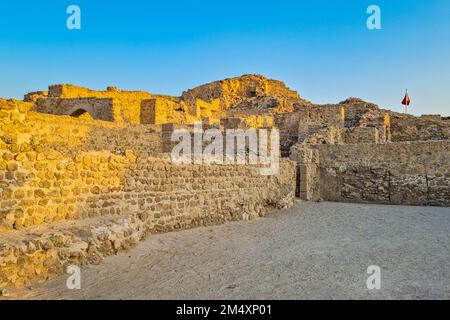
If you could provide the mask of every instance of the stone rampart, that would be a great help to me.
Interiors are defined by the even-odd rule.
[[[330,201],[365,202],[378,203],[449,206],[450,202],[450,165],[448,160],[450,156],[450,141],[407,142],[375,144],[307,145],[298,144],[291,149],[291,159],[297,161],[299,168],[298,186],[300,194],[303,199],[312,200],[324,199]]]
[[[295,163],[288,160],[281,160],[279,173],[272,176],[261,175],[259,167],[251,165],[178,165],[172,163],[168,155],[162,153],[162,130],[156,126],[123,126],[110,122],[42,114],[31,112],[21,112],[22,102],[2,99],[0,107],[0,286],[21,285],[62,272],[67,264],[89,263],[128,247],[149,233],[172,231],[204,225],[212,225],[235,220],[250,219],[265,215],[270,210],[289,207],[293,204],[295,188]]]

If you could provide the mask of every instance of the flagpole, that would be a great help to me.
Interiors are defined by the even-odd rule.
[[[408,104],[406,102],[405,104],[405,114],[408,114],[407,111]],[[406,89],[406,93],[405,97],[408,96],[408,89]]]
[[[408,114],[408,103],[405,103],[405,114]],[[405,98],[408,94],[408,89],[406,89],[406,91]]]

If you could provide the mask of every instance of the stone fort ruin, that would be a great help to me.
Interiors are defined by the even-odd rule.
[[[435,115],[417,117],[393,112],[353,97],[334,105],[317,105],[304,99],[280,82],[257,75],[246,75],[203,85],[185,92],[179,97],[158,95],[142,91],[123,91],[113,87],[100,91],[69,85],[51,85],[48,90],[26,94],[23,101],[0,99],[0,288],[25,285],[63,272],[67,266],[97,263],[105,257],[129,248],[148,234],[249,219],[264,215],[271,210],[292,207],[296,194],[301,200],[448,206],[450,202],[449,157],[450,119]],[[170,162],[171,134],[177,128],[191,129],[197,121],[218,130],[235,129],[279,129],[282,159],[279,172],[272,176],[260,175],[257,167],[248,164],[208,165],[191,164],[177,165]]]

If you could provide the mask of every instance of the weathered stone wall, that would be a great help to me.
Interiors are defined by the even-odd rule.
[[[216,125],[221,124],[224,128],[233,129],[245,129],[268,128],[272,128],[275,126],[273,117],[269,115],[253,115],[239,114],[235,114],[231,116],[220,119],[220,122],[209,122],[208,124]]]
[[[150,93],[142,91],[127,91],[119,90],[113,87],[108,87],[106,91],[99,91],[72,85],[67,85],[55,85],[49,86],[48,98],[73,99],[82,98],[113,99],[113,117],[114,121],[132,124],[140,124],[140,115],[142,100],[149,99],[153,96]],[[98,119],[104,119],[103,117]]]
[[[450,120],[444,120],[439,116],[404,117],[395,116],[391,118],[391,124],[392,140],[393,142],[402,141],[415,141],[438,140],[445,140],[450,138]]]
[[[389,121],[388,126],[389,136],[387,140],[394,142],[417,141],[427,141],[431,140],[436,141],[449,139],[450,135],[450,122],[449,120],[438,115],[425,115],[418,117],[410,115],[397,113],[385,110],[374,110],[358,116],[358,124],[362,127],[375,127],[379,130],[381,134],[385,125],[383,122],[385,122],[384,116],[388,115],[389,117]],[[385,111],[384,115],[381,111]]]
[[[274,117],[275,121],[275,126],[280,130],[282,155],[288,157],[291,147],[298,142],[308,144],[330,144],[353,143],[377,143],[381,141],[389,140],[389,124],[385,124],[383,112],[377,112],[382,115],[381,123],[373,127],[353,127],[360,124],[360,115],[371,112],[374,107],[363,105],[349,103],[338,105],[318,105],[304,106],[296,112],[276,114]]]
[[[364,143],[368,144],[373,143],[380,143],[380,134],[377,128],[371,127],[356,127],[354,128],[345,128],[342,132],[342,141],[346,144],[355,144]]]
[[[211,225],[233,220],[249,219],[264,215],[271,209],[288,207],[293,204],[295,188],[295,163],[288,160],[281,160],[279,174],[272,176],[262,176],[258,167],[247,165],[173,165],[168,155],[161,154],[162,148],[161,129],[154,126],[139,126],[127,127],[108,122],[65,117],[20,111],[19,107],[26,108],[21,101],[1,100],[0,108],[0,288],[9,285],[21,285],[62,272],[68,263],[81,263],[94,261],[128,247],[148,233],[177,230],[203,225]],[[78,221],[65,229],[65,221]],[[96,221],[97,229],[92,229],[91,224],[88,219]],[[75,232],[77,225],[85,227]],[[112,223],[100,219],[111,219]]]
[[[36,100],[36,104],[34,111],[42,113],[58,115],[67,115],[75,117],[79,117],[86,113],[88,113],[91,118],[96,120],[111,121],[115,121],[113,109],[113,99],[109,98],[43,98]]]
[[[34,102],[38,100],[39,99],[48,97],[48,91],[34,91],[36,92],[31,92],[24,95],[24,101],[27,102]]]
[[[376,105],[372,103],[369,103],[357,98],[350,98],[346,100],[339,103],[339,105],[345,108],[345,120],[344,127],[352,127],[365,126],[368,122],[370,126],[376,125],[372,121],[373,118],[377,118],[381,119],[380,126],[382,126],[383,122],[383,116],[389,111],[381,109]],[[366,122],[367,119],[371,119],[370,120]]]
[[[299,124],[299,120],[300,114],[297,112],[293,112],[291,113],[284,113],[275,115],[274,119],[275,125],[279,129],[280,135],[280,150],[282,157],[289,157],[290,148],[298,142]]]
[[[191,104],[192,104],[195,99],[201,99],[208,102],[219,100],[222,108],[227,109],[231,107],[235,107],[245,100],[250,98],[254,98],[258,96],[275,95],[289,99],[301,99],[298,93],[287,88],[283,82],[269,79],[256,75],[245,75],[238,78],[232,78],[210,83],[188,90],[182,94],[182,99]]]
[[[77,214],[73,216],[59,216],[58,219],[68,218],[79,219],[76,225],[69,225],[64,221],[50,224],[52,228],[44,232],[40,229],[33,228],[0,234],[0,288],[13,285],[22,286],[37,280],[44,280],[56,274],[63,273],[67,265],[82,265],[88,263],[97,263],[105,257],[129,248],[149,233],[167,232],[200,226],[216,225],[231,221],[246,220],[266,215],[270,210],[288,208],[293,204],[295,188],[295,163],[285,160],[281,162],[280,173],[275,176],[262,176],[257,168],[250,166],[236,166],[172,165],[170,161],[158,158],[127,156],[123,158],[115,157],[113,162],[122,168],[115,169],[112,173],[120,173],[120,182],[109,186],[92,184],[85,195],[70,204],[77,208]],[[65,194],[61,199],[73,199],[73,195]],[[44,220],[48,215],[48,210],[43,210]],[[50,198],[50,205],[56,198]],[[36,198],[40,202],[46,198]],[[99,172],[90,168],[90,172]],[[39,214],[34,215],[40,219]]]
[[[201,115],[200,108],[191,108],[183,102],[173,97],[165,97],[162,96],[142,101],[141,112],[141,124],[165,124],[169,123],[186,124],[190,124],[196,121],[201,121]],[[205,115],[206,117],[207,111]]]
[[[65,116],[56,116],[31,112],[20,113],[21,118],[21,122],[11,122],[7,125],[3,126],[4,134],[0,142],[12,143],[9,145],[2,145],[12,151],[18,148],[14,143],[21,140],[28,141],[31,146],[39,149],[39,146],[52,148],[62,153],[71,154],[76,154],[80,151],[108,151],[118,154],[123,154],[128,149],[151,155],[155,155],[162,152],[161,128],[158,126],[143,125],[133,126],[125,126],[103,121],[97,121],[90,119],[82,119]],[[2,121],[9,121],[6,117]],[[10,112],[12,116],[15,112]]]
[[[450,141],[435,141],[433,142],[412,142],[377,144],[321,145],[297,145],[292,148],[291,159],[298,162],[300,174],[298,182],[302,198],[309,200],[315,200],[322,199],[332,201],[367,202],[401,204],[428,205],[450,205],[450,164],[448,160],[450,156]]]
[[[167,123],[190,124],[199,121],[210,123],[218,123],[223,114],[219,100],[207,102],[197,98],[190,99],[188,104],[183,98],[161,95],[155,95],[141,91],[127,91],[119,90],[113,87],[108,87],[106,91],[98,91],[72,85],[51,85],[48,92],[33,92],[26,95],[24,100],[35,103],[34,111],[48,114],[78,116],[85,112],[85,116],[89,116],[94,119],[115,122],[119,124],[129,124],[133,125],[144,124],[163,124]]]
[[[78,203],[86,200],[85,196],[95,191],[100,195],[100,188],[112,190],[121,184],[125,169],[129,164],[130,150],[146,156],[159,154],[162,150],[161,133],[150,127],[116,127],[106,122],[83,122],[70,117],[60,117],[27,112],[19,112],[16,101],[9,101],[1,104],[0,151],[0,230],[17,229],[35,224],[68,218],[74,218],[79,215],[90,214],[88,210],[79,207]]]
[[[219,124],[221,119],[228,118],[241,118],[246,126],[251,128],[274,127],[274,115],[297,111],[302,107],[310,105],[310,102],[301,99],[298,93],[286,87],[283,82],[269,79],[259,75],[245,75],[241,77],[212,82],[184,92],[180,97],[152,94],[142,91],[124,91],[110,86],[104,91],[95,90],[67,84],[50,85],[48,91],[31,92],[24,96],[25,101],[35,103],[34,111],[59,115],[81,116],[88,119],[111,121],[121,124],[164,124],[168,123],[185,124],[192,124],[199,121],[209,124]]]
[[[298,141],[300,143],[336,143],[335,138],[337,129],[343,128],[344,124],[344,108],[338,105],[327,105],[325,106],[308,106],[303,108],[299,111],[300,115],[299,114]]]

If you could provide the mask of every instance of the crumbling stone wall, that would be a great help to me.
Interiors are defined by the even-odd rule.
[[[99,91],[72,85],[62,84],[64,85],[55,85],[49,86],[48,94],[48,98],[73,99],[85,98],[100,99],[113,99],[112,117],[114,121],[132,124],[140,124],[140,116],[141,104],[144,99],[149,99],[153,96],[150,93],[142,91],[128,91],[120,90],[114,87],[108,87],[106,91]],[[102,117],[97,116],[97,119],[101,119],[110,118],[111,109],[108,113],[108,116]],[[46,100],[47,98],[43,98],[42,100]],[[104,110],[103,106],[101,109]]]
[[[88,113],[91,118],[96,120],[115,121],[113,109],[113,98],[43,98],[36,100],[36,105],[34,109],[37,112],[58,115],[67,115],[75,117],[79,117],[86,113]]]
[[[354,128],[346,128],[341,131],[343,143],[348,144],[357,144],[364,143],[368,144],[373,143],[380,143],[380,134],[378,129],[374,127],[356,127]]]
[[[445,159],[448,154],[449,127],[447,122],[439,116],[427,116],[417,117],[395,113],[357,99],[351,98],[337,105],[315,106],[306,106],[300,112],[298,142],[291,150],[291,158],[298,162],[297,193],[301,198],[308,200],[323,199],[333,201],[342,201],[430,205],[448,205],[448,165]],[[422,141],[410,145],[398,141]],[[399,166],[406,172],[399,174]],[[426,148],[437,148],[431,152]],[[439,149],[436,145],[444,147]]]
[[[291,159],[297,161],[300,170],[299,185],[302,198],[309,200],[315,200],[322,199],[332,201],[365,202],[400,204],[429,205],[441,205],[448,206],[450,202],[450,165],[448,161],[450,157],[450,141],[429,141],[427,142],[411,142],[376,144],[312,145],[298,144],[292,148]]]
[[[169,123],[184,124],[192,124],[196,122],[202,121],[206,118],[217,119],[216,122],[220,117],[220,109],[213,105],[197,99],[194,105],[190,106],[176,97],[159,96],[154,98],[142,101],[141,108],[141,124],[165,124]]]
[[[283,157],[288,157],[289,155],[290,149],[293,145],[297,143],[298,139],[299,125],[299,112],[294,112],[290,113],[277,114],[274,118],[275,126],[279,129],[280,135],[280,152]]]
[[[391,120],[392,140],[393,142],[402,141],[416,141],[439,140],[445,140],[450,138],[450,121],[442,119],[438,114],[437,116],[405,117],[394,116]]]
[[[133,125],[144,124],[163,124],[167,123],[190,124],[200,121],[208,123],[219,123],[222,116],[219,100],[208,102],[195,98],[187,104],[182,98],[162,95],[154,95],[141,91],[123,91],[109,86],[106,91],[98,91],[72,85],[51,85],[48,92],[33,92],[25,95],[25,101],[34,102],[34,110],[38,112],[59,115],[68,115],[77,117],[84,113],[93,119]]]
[[[150,127],[139,127],[129,128],[115,126],[107,122],[84,122],[68,117],[60,117],[20,111],[16,101],[8,101],[0,104],[1,109],[0,146],[0,229],[5,230],[17,229],[35,224],[74,217],[78,215],[80,211],[76,204],[83,200],[83,194],[92,192],[92,188],[106,187],[112,189],[119,185],[126,165],[130,150],[145,155],[156,155],[162,151],[161,133]]]
[[[235,115],[228,117],[220,119],[220,124],[224,127],[230,129],[247,129],[254,128],[252,129],[261,128],[272,128],[275,126],[273,117],[269,115],[253,115],[235,114]]]
[[[256,105],[267,104],[266,98],[270,96],[271,100],[267,107],[282,109],[286,111],[293,111],[294,105],[305,105],[309,103],[302,99],[298,93],[286,87],[283,82],[265,78],[264,76],[256,75],[244,75],[244,76],[217,81],[188,90],[182,94],[181,98],[189,104],[193,104],[196,98],[211,103],[216,100],[220,102],[221,108],[225,110],[232,108],[252,108]]]
[[[311,105],[305,106],[295,112],[287,113],[282,113],[274,115],[275,125],[280,131],[281,141],[281,151],[283,156],[288,157],[292,146],[298,142],[306,144],[330,144],[353,143],[376,143],[384,141],[389,141],[390,137],[389,133],[390,127],[389,119],[385,119],[385,114],[377,109],[377,117],[381,115],[381,122],[373,127],[360,127],[360,116],[373,111],[373,107],[364,105],[359,102],[356,104],[349,104],[354,100],[349,100],[345,103],[337,105]]]
[[[269,79],[259,75],[245,75],[241,77],[222,80],[203,85],[185,92],[179,97],[152,94],[142,91],[125,91],[109,86],[105,92],[66,84],[50,85],[48,91],[31,92],[25,95],[24,100],[35,104],[34,110],[40,112],[59,115],[69,115],[79,117],[82,113],[84,118],[90,118],[132,125],[145,124],[164,124],[168,123],[185,124],[191,124],[201,121],[207,124],[219,124],[222,119],[230,117],[242,119],[246,126],[251,128],[272,127],[274,123],[273,115],[297,111],[303,106],[310,105],[308,101],[303,100],[296,91],[289,89],[283,82]]]
[[[48,91],[34,91],[36,92],[31,92],[24,95],[24,101],[27,102],[34,102],[40,99],[48,97]]]
[[[344,108],[338,105],[328,105],[324,106],[309,106],[302,108],[299,112],[298,142],[303,143],[334,143],[335,129],[343,128],[344,114]]]
[[[129,127],[110,122],[49,115],[25,111],[28,105],[12,100],[1,100],[0,108],[0,288],[9,285],[21,285],[62,272],[68,263],[76,264],[94,262],[106,256],[129,247],[148,233],[172,231],[204,225],[212,225],[234,220],[249,219],[265,215],[269,210],[288,207],[293,204],[295,188],[295,164],[288,160],[281,160],[279,174],[272,176],[262,176],[258,167],[247,165],[173,165],[168,155],[162,154],[161,129],[154,126],[139,126]],[[78,221],[69,227],[64,221]]]

